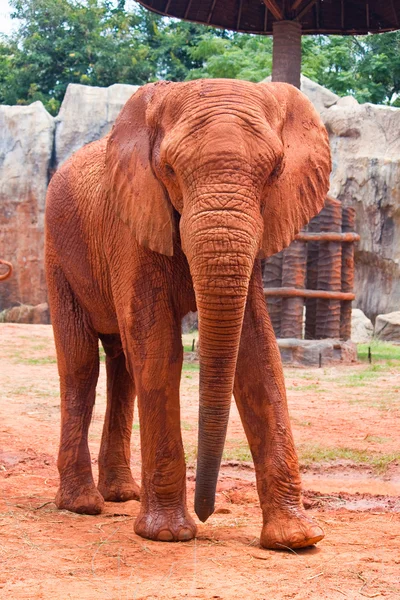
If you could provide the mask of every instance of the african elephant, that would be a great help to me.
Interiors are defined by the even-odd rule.
[[[7,261],[0,259],[0,265],[4,265],[8,270],[4,274],[0,274],[0,281],[3,281],[7,279],[12,275],[13,269],[12,264]]]
[[[98,514],[106,501],[121,501],[140,497],[130,471],[130,443],[134,395],[138,396],[142,458],[141,507],[135,523],[135,533],[147,538],[166,541],[192,539],[197,529],[186,507],[185,465],[180,426],[179,388],[182,364],[181,318],[190,311],[198,310],[200,345],[200,396],[195,511],[202,522],[213,513],[217,481],[233,391],[254,460],[263,520],[261,543],[265,548],[305,547],[322,539],[323,530],[303,512],[298,464],[289,421],[280,357],[263,296],[259,258],[280,251],[323,206],[330,172],[330,152],[326,131],[308,99],[288,84],[259,84],[230,80],[199,80],[181,83],[161,82],[145,85],[127,101],[108,136],[81,149],[61,167],[51,180],[47,196],[46,267],[61,386],[61,437],[58,461],[60,484],[56,499],[57,507],[80,513]],[[98,339],[106,352],[107,408],[99,458],[99,483],[95,488],[87,440],[99,369]]]

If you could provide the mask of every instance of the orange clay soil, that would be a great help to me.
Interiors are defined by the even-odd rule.
[[[233,404],[225,454],[226,459],[221,470],[216,513],[204,524],[199,523],[199,538],[188,543],[171,544],[144,540],[133,533],[133,523],[139,507],[137,501],[106,505],[106,512],[98,516],[84,516],[56,510],[53,503],[58,481],[56,463],[59,428],[58,382],[51,326],[0,325],[0,598],[49,599],[53,600],[186,598],[323,599],[400,598],[400,447],[399,443],[400,375],[398,367],[358,365],[349,367],[318,369],[285,369],[294,434],[302,463],[305,505],[325,528],[326,538],[315,548],[293,552],[276,552],[260,549],[258,540],[262,524],[255,487],[254,474],[238,414]],[[188,506],[193,514],[194,463],[197,436],[198,372],[193,364],[183,370],[182,382],[182,427],[188,463]],[[105,405],[105,375],[103,362],[95,412],[91,428],[90,442],[95,472]],[[135,478],[140,479],[139,426],[136,417],[132,440],[132,467]]]

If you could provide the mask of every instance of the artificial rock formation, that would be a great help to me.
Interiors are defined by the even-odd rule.
[[[374,327],[370,319],[359,309],[352,309],[351,334],[351,340],[356,343],[367,343],[372,340],[374,333]]]
[[[107,88],[85,86],[77,84],[69,84],[59,112],[55,119],[56,125],[55,148],[55,167],[59,166],[77,150],[87,143],[97,140],[109,131],[121,109],[133,93],[137,90],[138,86],[115,84]]]
[[[393,342],[400,343],[400,311],[396,311],[386,314],[378,315],[376,319],[375,326],[375,336],[381,340]]]
[[[342,341],[333,339],[313,340],[307,340],[294,338],[278,339],[278,344],[283,364],[310,366],[322,366],[335,363],[348,364],[357,361],[357,347],[355,343],[350,340],[346,341]]]
[[[360,308],[373,321],[378,314],[396,310],[400,303],[400,109],[369,104],[360,104],[352,97],[340,98],[302,76],[302,89],[320,112],[330,137],[333,166],[331,180],[330,194],[341,201],[344,206],[354,207],[356,214],[355,231],[360,234],[361,240],[356,247],[355,260],[356,269],[355,276],[356,307]]]
[[[0,285],[0,310],[21,303],[38,304],[46,300],[46,287],[43,264],[44,210],[46,192],[53,151],[54,129],[54,120],[39,101],[27,106],[0,106],[0,256],[13,264],[13,275]]]
[[[24,305],[15,306],[0,312],[0,323],[13,323],[36,324],[46,324],[50,323],[50,316],[48,303],[42,303],[36,306]]]
[[[13,276],[0,285],[0,310],[21,303],[38,304],[47,300],[43,265],[43,222],[45,193],[49,178],[54,169],[65,161],[76,149],[108,132],[121,107],[137,87],[119,84],[104,88],[70,84],[59,113],[55,119],[48,114],[40,103],[36,102],[29,106],[0,106],[0,125],[2,133],[0,144],[0,256],[14,264]],[[301,88],[320,112],[330,137],[333,162],[330,194],[356,210],[356,230],[362,237],[356,249],[355,305],[373,320],[377,314],[398,310],[400,302],[400,109],[358,103],[352,98],[341,98],[303,76]]]
[[[59,115],[55,118],[48,114],[40,101],[27,106],[0,106],[0,256],[13,264],[13,275],[0,285],[0,310],[21,304],[37,305],[46,301],[47,295],[44,271],[44,214],[46,190],[50,178],[56,167],[66,160],[75,150],[107,133],[125,102],[136,91],[137,86],[116,84],[107,88],[93,87],[71,84],[67,90]]]

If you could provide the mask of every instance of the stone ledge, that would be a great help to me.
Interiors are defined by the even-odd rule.
[[[302,340],[293,338],[277,339],[281,355],[282,361],[284,365],[294,365],[319,366],[321,357],[322,367],[331,364],[349,364],[357,361],[357,347],[355,343],[351,341],[343,341],[334,339],[314,340]]]
[[[351,341],[343,341],[335,339],[311,340],[304,340],[293,338],[281,338],[277,340],[281,355],[282,361],[284,365],[302,366],[319,366],[321,354],[322,367],[333,364],[350,364],[358,361],[357,354],[357,345]],[[197,349],[195,352],[184,352],[184,361],[197,363],[199,358]]]

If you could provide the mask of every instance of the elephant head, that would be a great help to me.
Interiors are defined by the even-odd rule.
[[[302,227],[321,210],[329,187],[330,153],[326,130],[309,100],[293,86],[280,83],[258,84],[233,80],[200,80],[184,83],[161,82],[144,86],[128,101],[117,119],[108,142],[106,157],[106,175],[112,204],[139,244],[155,252],[172,257],[179,229],[181,245],[189,264],[198,308],[200,344],[200,389],[199,430],[195,509],[200,519],[205,521],[214,509],[215,491],[226,433],[239,345],[249,283],[255,259],[272,255],[287,246]]]
[[[2,265],[6,266],[8,270],[3,274],[0,274],[0,281],[3,281],[10,277],[12,274],[13,269],[12,264],[4,260],[1,260],[0,258],[0,265]]]

